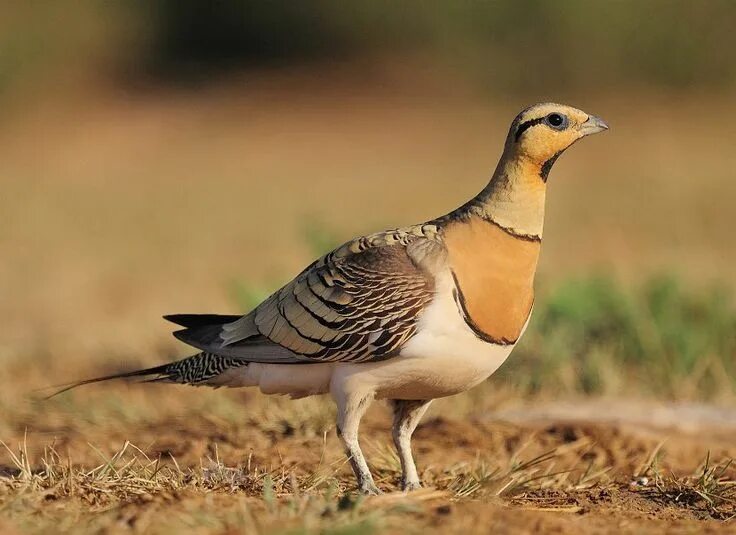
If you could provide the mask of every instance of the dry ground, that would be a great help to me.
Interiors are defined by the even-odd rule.
[[[727,462],[736,455],[736,421],[713,410],[682,406],[670,411],[657,404],[579,401],[587,415],[547,400],[521,406],[492,382],[474,393],[437,403],[416,433],[415,449],[427,489],[406,496],[397,490],[399,465],[390,446],[388,409],[378,406],[369,412],[364,425],[364,447],[385,496],[363,499],[354,495],[351,478],[331,421],[332,411],[326,400],[275,400],[249,392],[216,392],[164,386],[96,387],[44,402],[17,398],[14,408],[5,407],[2,432],[9,449],[0,454],[0,504],[5,532],[38,531],[171,533],[186,529],[196,533],[223,532],[269,533],[326,531],[340,533],[419,532],[432,528],[455,532],[485,532],[633,533],[730,531],[736,514],[736,472]]]
[[[317,220],[342,240],[364,231],[419,221],[453,208],[480,188],[497,159],[508,121],[525,102],[489,102],[465,91],[417,96],[413,87],[357,89],[354,84],[276,77],[195,93],[84,94],[21,102],[0,125],[0,435],[9,449],[0,449],[0,529],[4,533],[31,531],[252,532],[331,530],[338,533],[411,532],[433,528],[469,532],[707,532],[733,529],[732,467],[721,469],[736,453],[736,426],[703,415],[642,421],[641,414],[660,414],[650,405],[625,406],[620,412],[637,418],[603,418],[618,401],[571,421],[571,410],[542,397],[524,404],[498,380],[435,406],[416,434],[416,452],[430,490],[406,497],[399,493],[363,500],[351,495],[351,480],[332,428],[332,409],[323,399],[292,402],[247,392],[206,391],[176,387],[93,387],[41,403],[35,388],[163,360],[187,351],[171,342],[161,313],[235,310],[230,284],[238,279],[273,285],[303,268],[312,253],[302,242],[305,227]],[[553,170],[541,277],[550,280],[602,267],[628,280],[655,269],[677,272],[695,285],[717,278],[732,283],[736,249],[732,242],[735,152],[732,96],[682,98],[638,93],[636,99],[619,96],[563,98],[607,118],[612,132],[575,147]],[[389,445],[387,410],[377,407],[367,417],[363,442],[383,488],[396,490],[398,463]]]

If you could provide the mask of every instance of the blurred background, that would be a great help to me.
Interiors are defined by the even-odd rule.
[[[423,221],[455,208],[482,188],[497,162],[510,121],[524,105],[549,100],[568,103],[605,118],[612,130],[575,147],[558,162],[550,178],[545,242],[539,277],[540,299],[529,335],[496,381],[535,395],[546,385],[554,391],[734,400],[736,318],[731,292],[735,279],[736,120],[736,4],[730,1],[424,2],[420,1],[206,2],[165,0],[156,2],[3,3],[0,10],[0,354],[5,376],[20,385],[14,392],[162,360],[188,352],[170,339],[165,312],[243,312],[328,248],[361,233]],[[0,405],[11,406],[19,399],[6,389]]]

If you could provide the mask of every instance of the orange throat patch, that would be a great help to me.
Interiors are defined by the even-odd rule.
[[[517,341],[529,317],[534,299],[533,282],[540,249],[540,242],[513,236],[494,224],[472,215],[469,221],[453,223],[446,228],[444,238],[448,251],[448,263],[454,277],[457,290],[456,298],[467,323],[479,337],[489,342],[500,344],[511,344]]]

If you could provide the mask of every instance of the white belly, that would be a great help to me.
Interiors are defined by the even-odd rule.
[[[247,366],[226,371],[217,380],[224,386],[257,386],[265,393],[287,394],[296,397],[332,392],[336,398],[361,394],[373,394],[376,398],[405,399],[431,399],[452,395],[469,389],[483,381],[496,371],[511,353],[514,345],[499,345],[485,342],[477,337],[464,321],[452,296],[453,282],[448,274],[437,281],[437,295],[420,318],[416,335],[404,346],[398,356],[382,362],[297,364],[292,365],[251,363]]]
[[[264,394],[283,394],[298,398],[330,392],[329,388],[333,372],[337,365],[333,363],[299,364],[275,364],[249,363],[245,366],[230,368],[207,383],[213,386],[240,387],[252,387],[257,386]]]

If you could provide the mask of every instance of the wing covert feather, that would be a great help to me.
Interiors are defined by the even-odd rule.
[[[221,348],[210,346],[207,350],[253,361],[258,359],[256,348],[271,344],[278,347],[277,351],[258,350],[263,354],[280,356],[278,362],[316,362],[342,361],[361,362],[387,359],[397,355],[405,342],[415,334],[417,321],[422,311],[434,297],[434,268],[446,258],[446,251],[433,225],[422,225],[363,237],[349,242],[311,264],[292,281],[273,294],[249,314],[221,327]]]

